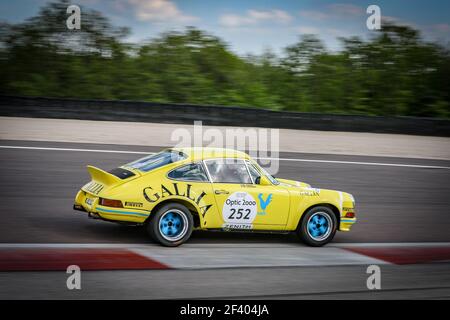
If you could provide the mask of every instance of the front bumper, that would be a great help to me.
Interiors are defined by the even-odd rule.
[[[341,217],[339,226],[339,230],[342,231],[350,231],[350,230],[354,223],[356,223],[357,219],[355,218],[351,218]]]

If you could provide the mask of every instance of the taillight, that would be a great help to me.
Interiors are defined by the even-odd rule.
[[[353,212],[347,212],[345,215],[346,218],[354,218],[355,217],[355,213]]]
[[[115,200],[100,198],[99,204],[103,206],[114,207],[123,208],[122,202],[119,200]]]

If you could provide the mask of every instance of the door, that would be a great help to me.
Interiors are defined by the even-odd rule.
[[[257,184],[258,178],[262,174],[250,163],[240,159],[230,159],[212,159],[204,161],[209,175],[212,182],[218,212],[221,216],[221,225],[216,227],[231,229],[279,230],[284,230],[289,214],[290,197],[288,192],[285,187],[274,185],[261,185]]]

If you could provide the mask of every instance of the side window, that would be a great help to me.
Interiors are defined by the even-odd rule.
[[[202,165],[199,163],[192,163],[194,164],[189,164],[175,169],[169,172],[168,177],[172,179],[180,180],[185,181],[197,181],[206,182],[209,180],[208,179]]]
[[[243,160],[229,159],[221,159],[217,160],[209,160],[205,161],[207,167],[211,177],[212,182],[219,183],[232,183],[251,184],[252,182],[248,172],[245,164]]]
[[[257,170],[250,162],[246,161],[250,174],[254,183],[257,184],[258,184],[258,179],[259,179],[261,175]]]
[[[267,177],[273,185],[278,185],[279,183],[275,178],[268,173],[264,168],[260,166],[255,162],[250,162],[252,163],[247,162],[250,172],[252,167],[258,175],[260,177],[261,175]],[[259,182],[257,182],[254,178],[255,184],[259,184]],[[253,174],[252,175],[253,177]]]

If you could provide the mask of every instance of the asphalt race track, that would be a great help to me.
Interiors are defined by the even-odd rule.
[[[358,221],[349,233],[338,233],[334,242],[450,242],[450,165],[450,161],[404,159],[392,158],[294,154],[282,153],[279,158],[331,160],[449,167],[444,169],[354,164],[280,161],[280,173],[276,176],[307,182],[314,187],[341,190],[353,194],[356,200]],[[143,230],[89,219],[83,213],[72,210],[74,196],[81,186],[90,180],[85,165],[90,164],[105,169],[110,169],[145,155],[134,154],[48,150],[10,149],[2,148],[0,152],[0,186],[2,221],[0,228],[0,242],[6,243],[53,242],[86,243],[141,243],[150,241]],[[142,152],[155,152],[162,148],[148,147],[56,143],[1,141],[0,145],[66,148],[82,148],[94,150],[126,150]],[[209,233],[195,233],[191,241],[220,243],[224,241],[246,241],[250,240],[278,242],[297,241],[287,236]]]
[[[344,263],[334,266],[331,262],[318,268],[302,264],[261,266],[257,264],[240,267],[239,261],[234,261],[231,268],[218,266],[206,270],[176,268],[172,270],[121,271],[120,281],[112,285],[106,280],[118,276],[117,271],[86,271],[86,291],[77,292],[52,289],[51,285],[60,280],[65,284],[66,272],[0,272],[0,298],[44,298],[53,297],[76,298],[206,298],[210,297],[229,298],[379,298],[450,298],[449,264],[445,262],[421,264],[390,264],[385,266],[387,281],[386,290],[370,293],[365,286],[365,264],[348,266]],[[79,244],[144,245],[161,257],[161,247],[153,244],[141,227],[128,227],[90,219],[85,214],[72,210],[73,199],[78,189],[89,180],[86,165],[91,164],[107,170],[162,148],[148,147],[2,140],[0,144],[0,210],[2,219],[0,225],[0,244]],[[356,200],[358,222],[349,233],[337,232],[333,246],[383,244],[450,242],[450,161],[383,157],[346,156],[313,154],[281,153],[279,177],[309,182],[313,187],[336,189],[352,193]],[[260,255],[270,255],[277,250],[281,255],[288,250],[296,250],[300,253],[313,254],[292,235],[266,235],[260,234],[195,232],[186,247],[210,259],[220,258],[218,248],[238,248],[250,244],[258,245]],[[142,287],[142,280],[154,288],[175,277],[179,281],[170,284],[173,290],[157,291]],[[120,296],[120,285],[128,281],[129,296]],[[25,292],[20,289],[31,283],[35,289]],[[257,279],[265,279],[267,285],[262,287]],[[174,249],[183,257],[183,247]],[[321,279],[314,282],[311,277]]]

